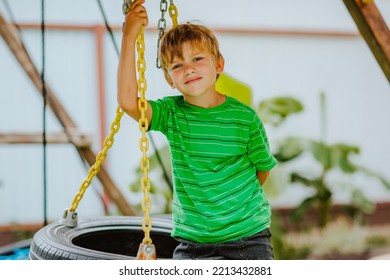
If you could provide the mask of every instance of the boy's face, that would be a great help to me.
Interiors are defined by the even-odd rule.
[[[167,69],[170,79],[168,82],[173,88],[177,88],[182,93],[186,100],[197,97],[215,93],[215,84],[218,73],[219,74],[223,71],[224,61],[215,61],[213,56],[205,48],[197,47],[186,42],[182,47],[182,57],[174,57],[172,61],[168,66]]]

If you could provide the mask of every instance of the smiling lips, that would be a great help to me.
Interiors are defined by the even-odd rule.
[[[201,78],[202,77],[198,77],[190,79],[189,80],[184,83],[186,84],[191,84],[196,82],[200,80]]]

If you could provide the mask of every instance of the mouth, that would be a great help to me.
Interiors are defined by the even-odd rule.
[[[186,81],[185,83],[186,85],[194,83],[202,79],[200,78],[202,77],[194,77],[196,78],[192,78]]]

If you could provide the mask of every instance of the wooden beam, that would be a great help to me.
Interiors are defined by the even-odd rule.
[[[61,133],[50,133],[46,135],[46,144],[68,144],[70,143],[75,145],[79,148],[86,148],[91,146],[92,142],[92,137],[88,135],[76,133],[71,134]],[[43,137],[42,133],[0,133],[0,144],[43,144]]]
[[[42,95],[42,89],[43,87],[40,74],[28,54],[17,29],[15,25],[5,19],[0,10],[0,34],[3,38],[5,42],[35,86],[38,92]],[[131,207],[113,182],[104,166],[102,166],[97,176],[102,184],[105,191],[110,198],[117,206],[120,212],[124,215],[135,215],[135,211]],[[46,84],[47,100],[47,104],[53,112],[56,117],[64,128],[66,134],[78,132],[76,125],[56,97],[50,86]],[[81,157],[91,166],[96,163],[96,154],[88,147],[80,148],[75,145]]]
[[[360,37],[360,34],[356,32],[343,31],[337,30],[310,29],[310,30],[295,28],[291,29],[271,28],[244,28],[236,27],[232,28],[212,27],[212,30],[217,33],[246,36],[287,36],[322,37],[328,37],[345,38],[352,37],[350,38]],[[96,30],[105,30],[105,25],[89,25],[59,24],[54,24],[50,23],[46,25],[46,30],[81,31],[87,31],[96,32]],[[41,25],[36,23],[18,23],[17,26],[20,29],[25,29],[40,30]],[[152,33],[156,34],[159,30],[155,27],[145,27],[145,33]],[[111,28],[114,31],[122,31],[122,25],[112,25]]]
[[[35,86],[40,94],[42,95],[42,87],[41,76],[28,54],[28,53],[22,41],[18,31],[14,24],[7,21],[0,12],[0,35],[1,35],[13,54]],[[53,92],[49,85],[46,84],[47,94],[47,104],[52,110],[64,128],[69,129],[77,128],[75,124],[70,117],[65,111]]]
[[[362,36],[368,45],[389,82],[390,82],[390,33],[389,29],[376,6],[374,1],[350,0],[343,0],[347,8],[355,22]]]

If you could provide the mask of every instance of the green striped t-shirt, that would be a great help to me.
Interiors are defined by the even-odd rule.
[[[276,160],[270,152],[267,136],[262,123],[255,111],[251,108],[230,97],[221,105],[211,108],[201,108],[188,104],[182,96],[172,96],[150,102],[153,112],[150,130],[160,131],[166,135],[170,146],[174,183],[173,206],[173,225],[172,236],[182,238],[201,243],[216,243],[230,241],[249,236],[269,227],[271,210],[268,202],[257,178],[256,171],[268,171],[276,165]]]

